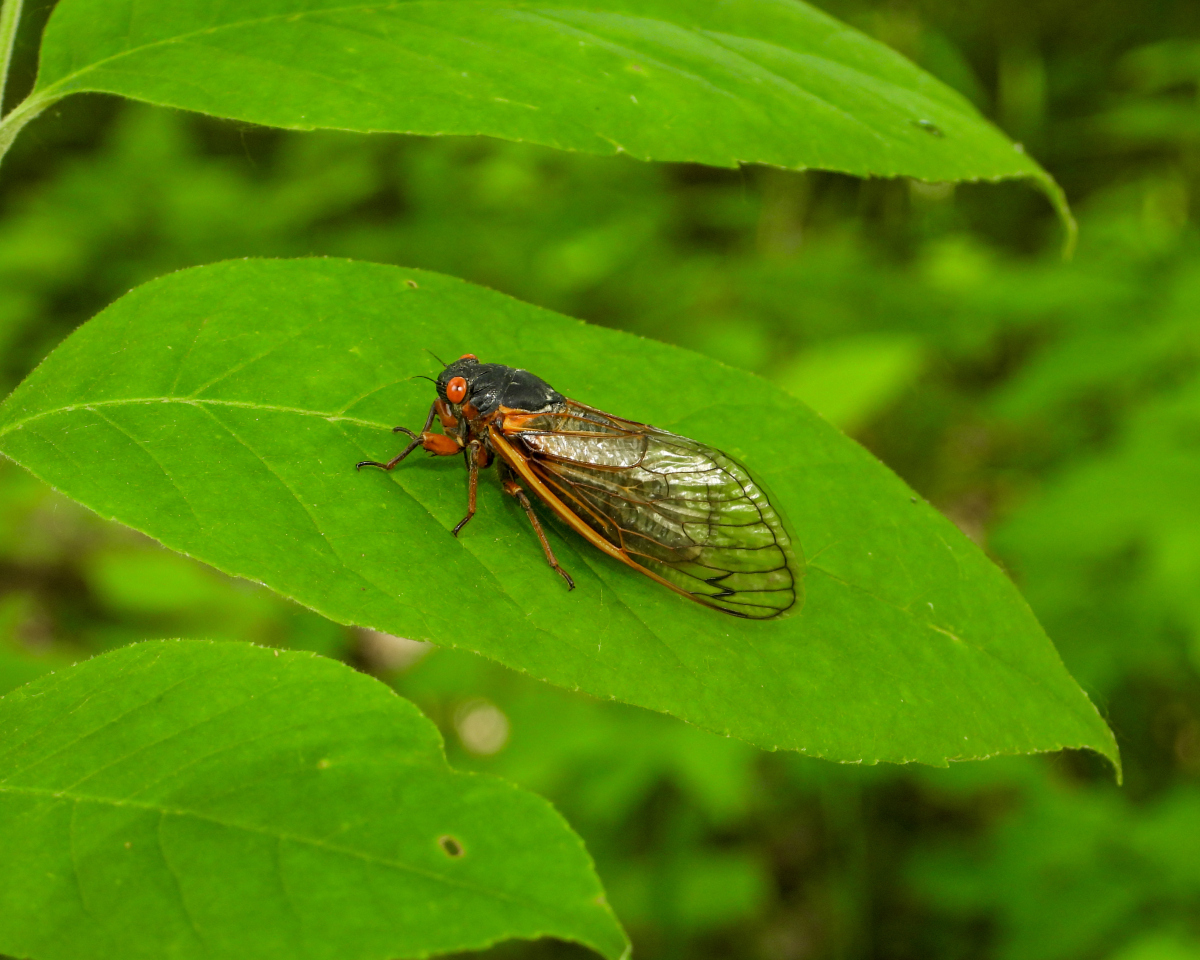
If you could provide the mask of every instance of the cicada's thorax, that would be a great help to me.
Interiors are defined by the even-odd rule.
[[[492,447],[488,427],[512,414],[548,413],[565,408],[565,398],[539,377],[525,370],[500,364],[486,364],[468,356],[448,365],[437,380],[439,399],[437,411],[444,429],[464,446],[474,440],[480,440],[491,455]]]

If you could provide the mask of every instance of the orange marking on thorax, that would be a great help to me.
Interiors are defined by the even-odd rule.
[[[500,421],[502,430],[507,434],[519,432],[534,420],[545,417],[548,413],[532,413],[502,406],[497,409],[497,415]]]

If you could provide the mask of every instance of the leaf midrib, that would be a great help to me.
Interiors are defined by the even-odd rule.
[[[397,11],[422,4],[442,4],[447,0],[411,0],[407,2],[352,4],[296,13],[278,14],[217,25],[134,46],[96,61],[64,75],[43,88],[35,89],[33,97],[54,100],[59,91],[83,77],[117,61],[134,56],[152,49],[186,42],[197,38],[273,22],[313,19],[317,17],[357,11]],[[721,42],[722,32],[678,23],[661,17],[644,17],[629,12],[628,17],[652,23],[666,23],[707,39],[728,53],[754,65],[757,69],[766,72],[789,87],[794,87],[848,119],[858,122],[872,135],[878,137],[878,133],[814,92],[801,87],[745,54]],[[546,21],[570,28],[581,33],[590,33],[575,25],[556,19],[552,14],[561,8],[600,15],[614,13],[608,10],[597,10],[581,5],[533,3],[510,3],[508,9],[524,10]],[[809,51],[804,55],[903,90],[950,109],[950,105],[935,101],[917,87],[908,86],[893,78],[874,74],[855,65]],[[677,67],[659,62],[659,66],[671,72],[681,72]],[[474,0],[479,5],[495,5],[495,0]],[[615,41],[601,37],[605,44],[615,45]],[[750,38],[769,43],[766,38]],[[472,0],[455,0],[461,4]],[[644,52],[637,50],[637,55],[644,56]],[[691,80],[699,79],[685,73]]]
[[[2,437],[26,424],[51,415],[108,406],[178,403],[201,407],[209,406],[247,409],[319,418],[331,422],[347,422],[370,428],[392,431],[386,423],[348,416],[338,413],[281,405],[210,398],[158,396],[150,397],[124,398],[77,403],[45,410],[5,426],[0,431]],[[845,580],[828,569],[810,561],[807,565],[849,588],[896,610],[920,626],[962,642],[1039,688],[1074,715],[1086,726],[1089,718],[1077,705],[1066,701],[1060,692],[1047,685],[1041,677],[1032,676],[978,641],[966,638],[914,616],[911,610],[883,597],[860,585]],[[665,647],[679,661],[678,655],[643,617],[626,605],[627,609],[651,636]],[[500,588],[510,602],[514,601],[484,566],[485,572]],[[600,571],[584,557],[584,561],[599,577]],[[619,590],[613,593],[620,600]]]
[[[260,835],[279,841],[292,842],[409,874],[498,900],[537,910],[566,919],[568,915],[559,913],[540,902],[519,897],[507,892],[488,887],[462,879],[450,877],[431,870],[319,839],[254,825],[225,820],[200,811],[157,804],[34,787],[0,785],[0,795],[6,794],[80,803],[88,803],[118,809],[133,809],[166,816],[194,819],[230,830]],[[462,771],[447,771],[453,776],[476,776]]]
[[[210,405],[299,415],[320,418],[332,422],[347,422],[367,427],[391,431],[392,427],[385,423],[328,412],[288,406],[265,404],[248,401],[225,400],[206,398],[161,396],[149,397],[124,398],[81,402],[48,409],[0,427],[0,437],[36,420],[59,413],[68,413],[80,410],[93,410],[98,407],[145,404],[177,403],[198,406]]]
[[[343,414],[289,406],[209,398],[159,396],[94,401],[62,406],[43,411],[10,424],[0,430],[0,437],[42,417],[99,407],[142,404],[179,403],[202,407],[206,405],[273,412],[320,418],[330,422],[347,422],[391,432],[391,427],[382,422],[347,416]],[[1051,698],[1068,709],[1086,724],[1087,717],[1081,714],[1076,705],[1066,702],[1059,692],[1046,685],[1042,678],[1032,676],[977,641],[960,636],[917,617],[908,609],[871,591],[860,585],[852,583],[810,560],[808,566],[823,573],[831,579],[898,611],[919,625],[940,634],[947,635],[969,646],[1045,691]],[[630,610],[651,636],[659,640],[678,660],[678,656],[645,619]],[[613,593],[620,599],[618,590]],[[592,572],[600,573],[594,566]]]

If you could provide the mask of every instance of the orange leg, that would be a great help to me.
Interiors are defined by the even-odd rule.
[[[478,472],[481,458],[482,444],[480,440],[476,439],[469,442],[464,450],[469,479],[468,502],[468,511],[466,515],[453,529],[453,533],[456,537],[460,531],[472,518],[476,511]]]
[[[453,414],[448,404],[440,398],[434,402],[434,409],[444,429],[451,429],[457,426],[458,420]]]
[[[458,453],[462,448],[460,442],[453,437],[429,432],[435,416],[440,414],[439,400],[432,405],[421,433],[417,434],[404,427],[393,427],[393,432],[403,432],[413,438],[411,443],[398,455],[386,463],[367,460],[359,462],[356,466],[356,471],[365,466],[375,466],[387,471],[391,470],[419,446],[436,455],[446,456]]]
[[[575,585],[569,574],[560,567],[528,498],[522,488],[512,478],[508,478],[503,481],[504,491],[518,500],[526,512],[541,543],[548,563],[566,582],[569,590],[573,590]]]

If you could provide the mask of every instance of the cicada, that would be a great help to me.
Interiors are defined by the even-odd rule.
[[[623,419],[567,398],[531,372],[495,363],[483,363],[469,353],[447,365],[435,381],[437,392],[421,432],[395,427],[412,441],[389,462],[363,461],[356,465],[392,470],[418,447],[438,456],[463,455],[468,473],[468,512],[452,530],[456,537],[476,512],[478,472],[495,462],[505,492],[515,498],[527,514],[551,568],[573,589],[574,581],[558,562],[526,492],[530,491],[555,515],[596,548],[663,585],[706,606],[744,618],[763,620],[781,617],[800,608],[803,561],[764,490],[737,461],[709,445],[639,422]],[[437,419],[445,433],[430,430]]]

